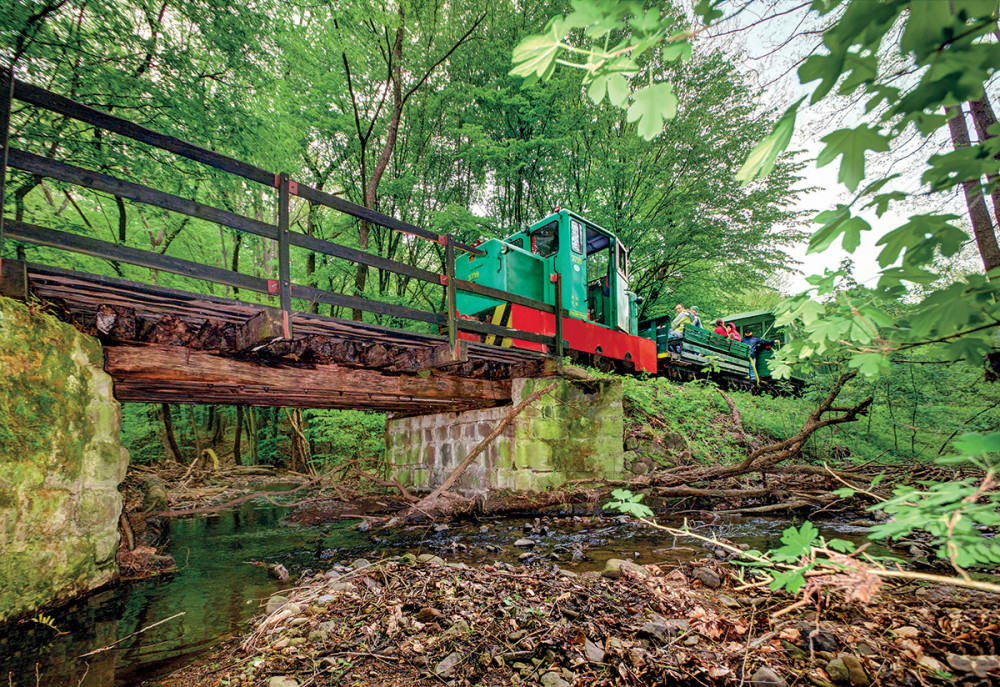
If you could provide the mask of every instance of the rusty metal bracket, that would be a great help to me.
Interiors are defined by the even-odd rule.
[[[450,278],[449,275],[444,274],[440,274],[442,275],[439,275],[439,279],[440,285],[444,286],[448,286],[450,282]]]
[[[280,285],[279,280],[267,279],[267,290],[268,294],[275,295],[280,294]]]

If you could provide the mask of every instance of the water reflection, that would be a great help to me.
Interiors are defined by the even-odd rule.
[[[106,687],[133,685],[173,669],[192,654],[206,649],[257,611],[257,600],[273,593],[280,585],[261,567],[245,564],[249,559],[266,560],[282,556],[309,559],[320,532],[312,528],[280,527],[279,522],[288,509],[275,507],[255,508],[250,505],[234,511],[213,516],[173,521],[170,525],[168,550],[178,562],[179,572],[147,580],[117,585],[50,612],[60,633],[44,625],[30,621],[0,627],[0,684],[22,687],[41,685],[78,685],[82,687]],[[133,633],[183,611],[184,615],[132,637]],[[123,639],[115,648],[86,657],[80,656]]]

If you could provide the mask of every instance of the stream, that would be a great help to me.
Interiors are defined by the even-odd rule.
[[[7,687],[35,687],[39,685],[74,685],[78,687],[113,687],[148,684],[184,665],[228,637],[259,611],[259,602],[290,583],[271,578],[263,566],[248,562],[281,563],[295,576],[305,569],[327,569],[333,563],[414,553],[431,553],[473,565],[499,560],[514,563],[557,565],[576,571],[601,570],[608,558],[626,558],[641,563],[678,564],[707,554],[695,541],[679,542],[675,549],[670,536],[612,518],[507,519],[443,528],[420,527],[385,533],[358,531],[358,521],[345,521],[313,527],[289,526],[281,523],[290,508],[266,504],[249,503],[219,514],[175,520],[169,524],[167,550],[177,561],[178,571],[140,581],[123,582],[47,612],[55,627],[30,620],[0,626],[0,683]],[[773,545],[792,521],[779,518],[733,518],[702,525],[701,534],[715,534],[762,550]],[[820,528],[823,535],[863,541],[866,529],[848,524],[828,523]],[[539,543],[534,549],[517,548],[512,544],[527,533]],[[137,634],[142,629],[180,613],[184,614]],[[117,642],[114,647],[83,657]]]

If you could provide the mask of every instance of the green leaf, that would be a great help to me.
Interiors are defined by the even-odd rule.
[[[766,177],[772,170],[779,156],[787,147],[790,141],[794,130],[797,111],[804,98],[790,107],[775,124],[770,134],[763,139],[750,153],[736,175],[736,180],[746,184],[756,178]]]
[[[809,254],[824,251],[842,234],[842,246],[848,253],[853,253],[860,244],[862,231],[872,230],[870,224],[860,217],[850,215],[850,210],[848,206],[839,203],[836,209],[822,212],[814,219],[824,225],[812,235],[807,252]]]
[[[959,217],[952,214],[922,214],[911,216],[907,223],[891,231],[880,239],[876,245],[885,246],[878,258],[880,266],[885,267],[894,263],[903,252],[903,267],[920,267],[931,263],[934,259],[936,249],[948,258],[957,253],[968,238],[964,231],[949,223]]]
[[[853,497],[857,492],[853,489],[845,487],[833,491],[832,493],[839,498],[845,499]]]
[[[629,90],[627,79],[620,73],[602,73],[594,78],[588,89],[588,95],[594,104],[600,104],[607,95],[611,104],[616,107],[622,107],[628,98]]]
[[[691,59],[692,47],[689,41],[679,41],[678,42],[667,44],[662,51],[662,56],[665,61],[674,61],[679,59],[683,61]]]
[[[867,377],[874,377],[889,371],[890,367],[889,363],[881,353],[862,353],[852,356],[848,363],[849,367],[858,369],[860,373]]]
[[[842,156],[841,165],[838,180],[844,183],[853,192],[865,175],[865,155],[868,150],[884,152],[889,150],[889,139],[881,134],[873,127],[863,125],[852,129],[842,129],[835,131],[820,140],[828,145],[818,155],[816,163],[819,168],[835,160],[838,156]]]
[[[954,440],[954,445],[956,449],[966,456],[975,457],[983,457],[990,454],[1000,452],[1000,433],[981,434],[979,433],[968,433],[960,436]]]
[[[512,60],[516,66],[508,73],[514,76],[530,77],[534,76],[542,80],[548,80],[555,69],[557,56],[566,27],[564,20],[558,18],[551,21],[546,33],[530,36],[524,39],[514,48]]]
[[[632,104],[627,111],[627,121],[632,122],[638,122],[638,131],[644,139],[651,140],[663,131],[665,121],[671,119],[676,115],[678,101],[671,84],[667,83],[658,83],[639,90],[632,94]]]

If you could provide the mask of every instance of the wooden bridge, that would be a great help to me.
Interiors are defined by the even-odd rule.
[[[454,237],[415,226],[272,172],[172,137],[18,80],[8,71],[0,75],[0,210],[9,168],[210,222],[276,243],[277,273],[268,279],[100,239],[86,233],[66,232],[0,215],[0,294],[43,302],[46,309],[103,341],[106,366],[120,401],[369,409],[409,414],[487,407],[510,403],[512,378],[557,373],[563,350],[559,311],[556,336],[544,336],[457,316],[454,295],[461,290],[554,313],[552,305],[454,278],[456,254],[479,253]],[[12,103],[49,112],[202,164],[244,181],[276,192],[275,225],[25,150],[40,147],[11,126]],[[291,249],[309,251],[425,282],[441,288],[442,313],[292,283]],[[432,242],[442,258],[443,272],[393,260],[290,230],[291,198],[343,212],[359,220]],[[27,246],[50,248],[104,259],[111,265],[129,264],[149,269],[149,281],[140,282],[64,269],[27,260]],[[258,303],[157,286],[155,276],[163,271],[257,295]],[[461,339],[459,331],[547,344],[549,355]],[[319,303],[375,314],[402,327],[323,316],[309,311]],[[18,259],[3,259],[5,245],[9,255],[13,243]]]

